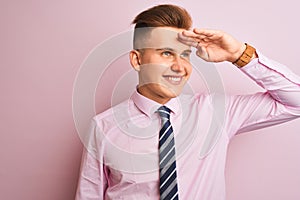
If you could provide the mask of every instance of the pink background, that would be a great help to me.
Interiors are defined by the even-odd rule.
[[[72,200],[76,189],[82,145],[73,122],[72,103],[73,84],[81,64],[95,46],[111,36],[130,29],[130,22],[137,13],[146,8],[159,3],[172,2],[183,6],[192,14],[195,26],[226,30],[241,40],[252,44],[267,56],[287,65],[296,73],[300,74],[298,63],[299,58],[300,34],[299,23],[300,15],[297,1],[291,0],[280,1],[264,0],[241,1],[237,0],[183,1],[153,1],[139,0],[121,1],[111,0],[106,2],[93,0],[88,1],[70,0],[52,1],[38,0],[17,1],[0,1],[0,93],[0,199],[6,200]],[[270,200],[300,200],[300,150],[299,119],[286,124],[238,136],[230,143],[226,174],[228,200],[251,200],[255,199]],[[231,65],[222,63],[218,67],[227,93],[248,93],[261,90]],[[110,105],[111,97],[106,92],[113,88],[114,80],[110,79],[111,74],[105,74],[104,81],[100,82],[97,90],[96,103],[97,112],[102,111]],[[129,69],[129,64],[125,56],[114,63],[114,65],[123,65]],[[118,69],[114,69],[116,74]]]

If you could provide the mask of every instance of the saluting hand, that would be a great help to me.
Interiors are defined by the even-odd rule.
[[[217,30],[201,29],[196,28],[191,31],[184,31],[178,34],[178,40],[187,45],[195,47],[197,50],[196,54],[201,58],[206,61],[211,62],[219,62],[226,61],[233,62],[237,60],[241,56],[247,46],[234,38],[230,35],[222,31]]]

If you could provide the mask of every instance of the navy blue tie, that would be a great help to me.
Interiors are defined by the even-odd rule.
[[[160,200],[178,200],[178,193],[177,178],[176,167],[175,150],[175,146],[173,129],[170,122],[170,109],[165,106],[161,106],[158,110],[159,115],[161,116],[162,123],[162,127],[159,134],[159,164],[160,168],[159,172],[160,176]]]

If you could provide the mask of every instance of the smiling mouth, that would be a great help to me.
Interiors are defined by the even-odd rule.
[[[163,76],[168,82],[174,85],[179,85],[182,81],[183,80],[183,76]]]

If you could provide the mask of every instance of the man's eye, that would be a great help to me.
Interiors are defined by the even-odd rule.
[[[182,52],[181,57],[188,58],[190,57],[190,53],[183,53]]]
[[[162,52],[163,57],[164,56],[168,56],[167,57],[172,55],[173,54],[169,51],[166,51]]]

